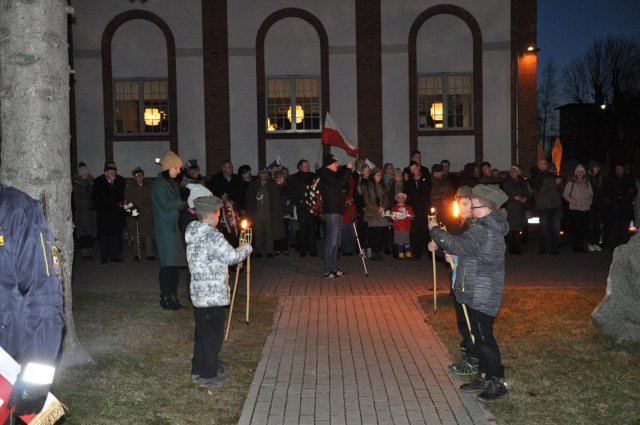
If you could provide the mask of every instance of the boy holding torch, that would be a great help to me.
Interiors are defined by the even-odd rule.
[[[479,375],[473,382],[460,386],[463,392],[480,392],[478,400],[484,402],[492,402],[508,394],[504,379],[504,367],[501,362],[500,351],[493,334],[493,325],[500,308],[504,287],[504,267],[505,245],[504,237],[508,232],[508,224],[506,220],[506,211],[498,209],[509,198],[499,187],[488,185],[477,185],[472,190],[472,218],[467,231],[459,235],[452,235],[439,228],[435,219],[430,219],[428,224],[433,240],[447,253],[458,256],[458,261],[454,291],[457,300],[466,306],[479,357]]]
[[[195,315],[195,329],[194,352],[192,363],[192,381],[204,386],[219,386],[228,383],[227,379],[218,375],[219,369],[218,354],[223,343],[225,316],[224,308],[230,303],[230,294],[228,266],[243,262],[251,253],[253,249],[249,243],[234,249],[216,228],[223,202],[220,198],[213,196],[205,196],[194,199],[197,220],[188,224],[185,234],[187,260],[191,277],[190,291]]]

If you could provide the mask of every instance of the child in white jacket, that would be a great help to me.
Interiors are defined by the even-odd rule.
[[[194,353],[191,372],[193,382],[207,386],[219,386],[228,383],[227,379],[217,374],[223,370],[219,367],[218,354],[223,343],[225,316],[224,307],[230,304],[230,294],[228,266],[240,263],[251,254],[252,248],[249,244],[234,249],[216,228],[219,220],[220,210],[223,203],[220,198],[213,196],[205,196],[194,200],[197,219],[187,226],[185,236],[187,258],[191,279],[190,287],[191,299],[195,309],[195,330]]]

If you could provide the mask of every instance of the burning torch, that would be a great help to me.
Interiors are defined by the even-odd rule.
[[[432,253],[433,279],[433,293],[434,309],[434,313],[437,308],[437,288],[436,265],[436,255],[434,250]],[[436,220],[436,210],[432,207],[428,216],[428,220]]]
[[[241,221],[241,232],[239,238],[239,246],[250,245],[252,241],[252,229],[250,228],[246,219]],[[239,279],[240,267],[236,267],[236,272],[234,286],[232,294],[229,317],[225,334],[225,341],[227,340],[230,326],[238,283]],[[246,260],[247,280],[246,297],[247,295],[246,308],[246,322],[249,323],[250,299],[250,275],[251,271],[250,264],[250,255]]]

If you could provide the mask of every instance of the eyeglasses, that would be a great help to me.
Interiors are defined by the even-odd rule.
[[[481,206],[471,206],[472,211],[473,209],[486,208],[486,206],[485,206],[479,205]]]

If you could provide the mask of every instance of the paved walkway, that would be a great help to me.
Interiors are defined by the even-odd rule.
[[[425,321],[417,297],[433,295],[431,259],[407,262],[386,257],[384,262],[367,262],[370,278],[365,278],[359,257],[341,258],[340,265],[349,275],[339,280],[322,279],[322,263],[320,258],[301,258],[293,254],[288,257],[252,260],[252,292],[279,296],[281,301],[274,318],[274,328],[267,340],[240,419],[239,424],[484,424],[491,421],[490,415],[477,403],[472,395],[460,393],[458,386],[463,382],[445,372],[451,357]],[[538,256],[532,253],[517,257],[507,256],[507,286],[592,286],[604,288],[611,258],[609,253],[572,254],[565,251],[561,256]],[[121,264],[76,263],[74,290],[106,291],[135,290],[157,292],[157,262],[135,263],[129,260]],[[439,297],[447,297],[448,287],[445,266],[437,264]],[[136,277],[132,288],[132,274]]]

